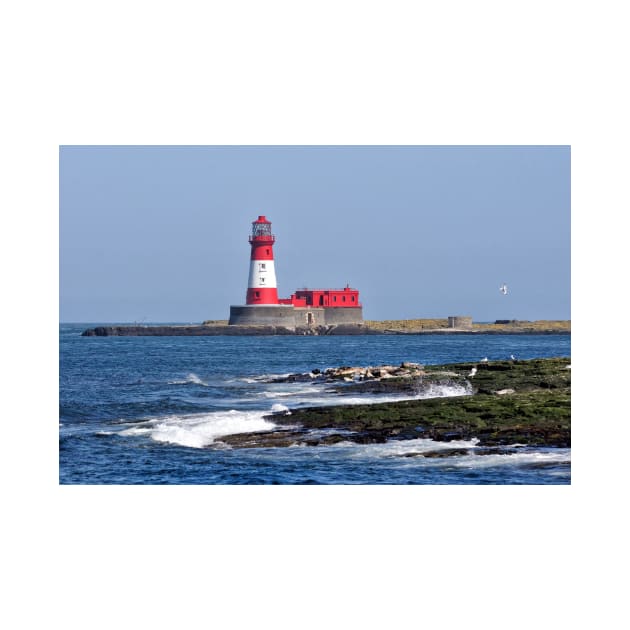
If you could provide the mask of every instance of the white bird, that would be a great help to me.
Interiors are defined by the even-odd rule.
[[[499,290],[502,294],[506,295],[508,291],[507,286],[504,282],[499,288]]]
[[[516,357],[512,354],[511,353],[510,358],[511,360],[515,361],[516,359]]]
[[[469,377],[473,377],[476,373],[477,372],[477,368],[473,366],[469,374],[468,375]]]
[[[483,357],[485,358],[481,359],[481,362],[486,363],[488,362],[488,358],[487,357]]]

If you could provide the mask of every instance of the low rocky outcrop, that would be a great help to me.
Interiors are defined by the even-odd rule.
[[[293,335],[293,331],[285,328],[272,326],[250,326],[204,325],[148,326],[102,326],[86,330],[82,334],[82,336],[208,336],[231,335]]]
[[[351,324],[307,327],[299,327],[292,329],[280,326],[266,325],[254,326],[213,324],[205,325],[168,325],[163,326],[155,325],[100,326],[83,331],[82,336],[90,337],[95,336],[217,336],[226,335],[230,336],[295,335],[301,336],[310,335],[360,335],[381,334],[377,331],[371,330],[364,326]]]
[[[442,320],[404,320],[381,322],[365,322],[361,324],[343,324],[320,326],[299,326],[293,329],[280,326],[264,325],[257,326],[249,325],[227,325],[224,320],[208,320],[201,325],[146,325],[100,326],[85,330],[82,336],[202,336],[225,335],[245,336],[268,335],[296,335],[300,336],[339,335],[426,334],[467,334],[471,335],[490,334],[570,334],[570,322],[519,322],[502,325],[492,324],[474,324],[472,330],[457,329],[437,326],[435,322]],[[426,321],[431,322],[430,326],[420,323]]]
[[[385,365],[370,367],[356,367],[344,366],[322,370],[316,368],[307,373],[296,373],[283,376],[270,378],[269,382],[297,382],[317,380],[331,383],[340,381],[351,382],[397,378],[415,378],[425,374],[423,366],[417,363],[404,362],[399,366]]]
[[[268,382],[319,382],[332,385],[332,390],[340,394],[360,393],[383,394],[409,394],[416,395],[429,391],[431,387],[460,385],[465,387],[469,385],[463,375],[449,371],[432,370],[427,372],[422,364],[409,362],[404,362],[397,366],[385,365],[362,367],[343,366],[324,370],[315,369],[307,373],[297,373],[278,377],[270,378]]]
[[[345,386],[380,383],[388,385],[398,379],[409,382],[442,379],[469,383],[471,395],[437,398],[415,399],[364,405],[345,405],[292,409],[289,414],[271,414],[268,419],[285,428],[276,431],[241,434],[222,438],[223,443],[238,447],[321,445],[347,441],[364,444],[423,438],[444,442],[477,438],[482,447],[502,447],[517,444],[536,446],[570,447],[571,396],[570,391],[571,371],[565,368],[571,363],[567,357],[524,361],[500,361],[474,364],[464,363],[424,367],[414,363],[406,367],[380,366],[376,368],[360,368],[342,367],[309,376],[337,381],[352,378]],[[387,379],[390,369],[403,370],[402,374]],[[384,368],[383,376],[375,376],[374,371]],[[375,378],[364,378],[369,371]],[[498,453],[488,449],[487,454]]]

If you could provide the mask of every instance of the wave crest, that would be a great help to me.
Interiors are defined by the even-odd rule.
[[[273,423],[263,418],[268,412],[261,411],[241,411],[231,410],[214,412],[206,414],[180,415],[175,415],[147,420],[139,425],[123,430],[119,434],[125,436],[146,436],[156,441],[170,443],[195,448],[207,447],[220,437],[232,434],[271,430],[277,426]]]

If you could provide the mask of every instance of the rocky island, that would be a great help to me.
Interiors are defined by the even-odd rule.
[[[477,439],[484,450],[477,449],[477,454],[510,453],[512,445],[570,447],[570,387],[571,383],[570,358],[551,358],[545,359],[498,361],[425,366],[414,363],[404,363],[399,366],[343,367],[303,374],[293,374],[273,381],[319,380],[332,385],[340,394],[361,392],[418,395],[437,385],[459,386],[464,395],[438,398],[414,399],[372,404],[323,406],[288,410],[266,416],[280,428],[269,431],[237,434],[220,438],[225,445],[242,448],[327,445],[345,441],[366,444],[426,437],[439,442]],[[461,448],[443,449],[416,454],[425,457],[456,456]]]
[[[222,335],[237,336],[281,335],[324,335],[425,334],[462,334],[467,335],[490,334],[570,334],[571,328],[570,321],[556,320],[525,321],[517,320],[499,320],[494,323],[474,323],[465,328],[456,328],[449,326],[447,319],[414,319],[408,320],[365,321],[360,324],[338,324],[311,326],[297,326],[293,329],[272,325],[228,325],[227,320],[209,320],[200,324],[180,325],[121,325],[99,326],[84,330],[82,335],[88,337],[99,336],[218,336]]]

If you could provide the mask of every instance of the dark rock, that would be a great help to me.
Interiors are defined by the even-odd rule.
[[[478,448],[473,451],[474,454],[482,456],[487,455],[507,455],[512,454],[517,452],[516,449],[511,449],[501,448],[495,447],[497,448]]]
[[[446,458],[450,457],[468,455],[470,452],[470,450],[465,448],[450,448],[448,449],[442,449],[421,453],[422,456],[426,458]]]
[[[256,336],[269,335],[295,335],[293,331],[286,328],[273,326],[233,326],[225,325],[209,326],[198,325],[194,326],[121,326],[97,327],[83,331],[82,336],[220,336],[224,335],[235,336],[252,335]]]

